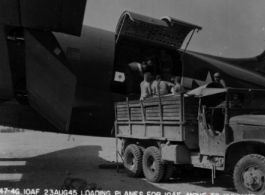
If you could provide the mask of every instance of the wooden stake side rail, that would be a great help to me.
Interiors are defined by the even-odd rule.
[[[183,97],[184,96],[177,95],[173,96],[167,96],[161,97],[161,106],[160,103],[159,98],[150,98],[143,101],[138,100],[134,101],[122,102],[118,102],[115,107],[116,119],[118,121],[176,121],[197,121],[198,104],[198,100],[196,98],[188,97],[184,97],[183,103],[180,102]]]
[[[148,124],[159,124],[162,122],[158,121],[144,121],[146,122],[140,121],[131,121],[130,124],[137,124],[141,125]],[[175,125],[184,125],[185,123],[177,121],[163,121],[162,124]],[[116,125],[117,124],[123,125],[128,124],[128,121],[115,121]]]
[[[151,138],[171,139],[181,141],[184,139],[184,129],[186,124],[191,125],[197,124],[198,108],[198,99],[191,97],[183,97],[183,95],[175,95],[173,96],[165,96],[158,98],[150,98],[143,101],[138,100],[134,101],[119,102],[115,104],[115,113],[116,117],[115,126],[117,128],[116,135],[118,137],[138,137]]]

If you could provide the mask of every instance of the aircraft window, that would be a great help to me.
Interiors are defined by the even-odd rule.
[[[80,58],[80,49],[69,47],[67,49],[67,58],[75,60],[79,60]]]

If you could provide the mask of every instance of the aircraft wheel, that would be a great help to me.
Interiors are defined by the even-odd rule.
[[[139,177],[142,173],[142,152],[140,148],[136,145],[135,144],[131,144],[127,146],[124,153],[124,166],[126,170],[127,175],[130,177]]]
[[[238,193],[247,194],[264,195],[265,193],[265,157],[257,154],[249,154],[251,155],[244,156],[237,164],[234,170],[234,184],[238,192]]]
[[[161,160],[159,151],[157,147],[151,146],[153,147],[148,147],[145,151],[143,157],[143,171],[146,178],[148,180],[152,182],[157,182],[161,181],[164,174],[164,168],[165,166]]]

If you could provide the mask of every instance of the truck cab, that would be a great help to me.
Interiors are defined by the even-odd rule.
[[[211,157],[215,156],[215,160],[213,162],[222,170],[229,172],[233,172],[235,186],[239,193],[243,193],[264,194],[265,190],[264,182],[265,176],[264,162],[265,148],[265,90],[237,89],[229,88],[216,90],[206,89],[202,90],[199,112],[199,135],[200,155]]]

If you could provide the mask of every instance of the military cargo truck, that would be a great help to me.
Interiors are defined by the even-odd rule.
[[[265,195],[265,90],[238,89],[232,88],[209,88],[201,87],[187,93],[146,99],[143,101],[128,101],[115,103],[115,131],[117,139],[122,139],[122,144],[121,155],[123,158],[127,174],[131,177],[138,177],[143,173],[147,180],[154,182],[166,181],[171,178],[174,167],[189,165],[206,169],[211,169],[214,177],[216,170],[223,171],[233,174],[235,187],[239,193],[245,193]]]

